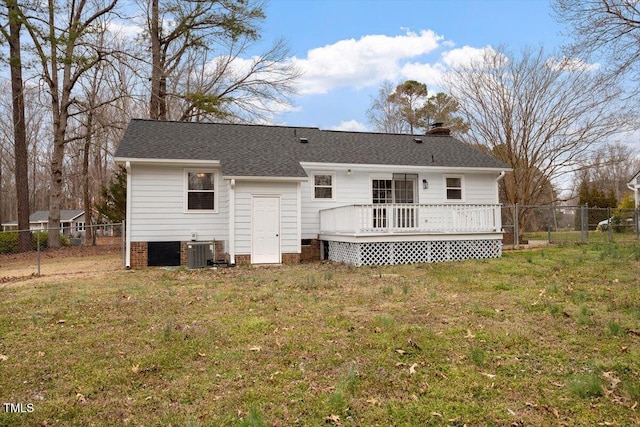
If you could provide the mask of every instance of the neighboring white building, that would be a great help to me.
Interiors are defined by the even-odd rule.
[[[509,167],[450,136],[446,129],[436,128],[434,134],[410,135],[330,131],[304,127],[274,126],[132,120],[115,155],[116,161],[127,168],[127,267],[143,267],[149,265],[191,265],[192,249],[199,242],[215,242],[216,259],[224,258],[229,263],[276,263],[325,258],[357,265],[439,261],[457,259],[499,257],[502,250],[502,229],[497,184]]]
[[[634,197],[635,203],[634,205],[636,209],[640,208],[640,169],[631,179],[627,184],[628,188],[632,190],[634,193]]]
[[[85,230],[84,210],[60,210],[60,220],[61,230],[63,234],[67,235],[82,234]],[[29,216],[30,230],[45,230],[48,228],[49,218],[49,211],[36,211]],[[1,224],[4,231],[14,230],[18,230],[18,222],[16,220]]]

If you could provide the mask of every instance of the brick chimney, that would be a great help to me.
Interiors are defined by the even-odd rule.
[[[448,129],[450,128],[444,127],[444,123],[440,122],[436,122],[431,124],[428,131],[427,130],[426,134],[431,135],[450,135],[452,130]]]

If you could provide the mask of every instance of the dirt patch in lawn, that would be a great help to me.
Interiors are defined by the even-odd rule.
[[[40,277],[46,277],[77,274],[89,275],[122,269],[121,250],[120,245],[100,245],[92,246],[65,247],[54,249],[46,249],[40,253]],[[38,277],[38,252],[28,252],[26,253],[0,255],[0,285],[4,284]]]

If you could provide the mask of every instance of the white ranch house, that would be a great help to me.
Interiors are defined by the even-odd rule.
[[[196,247],[204,246],[207,261],[262,264],[296,262],[309,259],[328,259],[358,265],[389,264],[499,257],[502,252],[502,232],[500,206],[498,202],[498,182],[508,169],[506,165],[450,136],[446,129],[436,128],[432,134],[414,135],[329,131],[306,127],[298,127],[132,120],[114,157],[127,169],[127,266],[135,268],[159,265],[203,265],[196,258],[203,255]]]
[[[84,233],[85,229],[85,223],[84,210],[66,210],[60,210],[60,222],[61,232],[65,235],[75,235]],[[30,230],[34,231],[41,230],[47,230],[49,225],[49,211],[45,210],[41,210],[30,214],[29,223]],[[2,223],[3,231],[18,230],[18,220]]]

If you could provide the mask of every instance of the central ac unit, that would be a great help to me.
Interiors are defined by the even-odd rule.
[[[214,242],[187,242],[187,260],[188,268],[202,268],[214,265],[214,261],[215,247]]]

